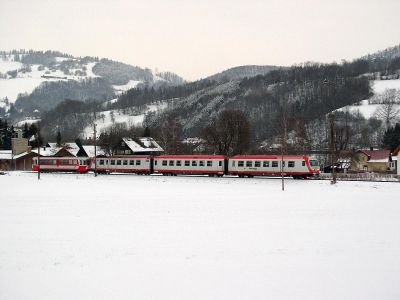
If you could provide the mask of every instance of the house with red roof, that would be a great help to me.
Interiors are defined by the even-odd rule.
[[[391,154],[389,150],[358,150],[353,154],[351,166],[351,171],[360,172],[387,172],[394,171],[395,169],[392,163],[392,159]]]

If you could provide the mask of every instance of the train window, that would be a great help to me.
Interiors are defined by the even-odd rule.
[[[212,161],[207,161],[207,167],[212,167]]]
[[[310,165],[313,167],[317,167],[318,165],[318,161],[316,160],[310,160]]]
[[[285,161],[282,161],[282,166],[285,167]]]
[[[190,161],[186,160],[184,164],[186,165],[184,166],[190,166]]]
[[[246,167],[252,167],[252,161],[246,161]]]
[[[192,161],[192,166],[197,166],[197,161]]]
[[[123,160],[123,165],[128,165],[128,160]]]
[[[244,161],[238,161],[238,167],[244,167]]]
[[[154,163],[156,166],[158,161],[156,160],[155,160]]]
[[[110,159],[111,165],[115,165],[115,160],[112,159],[111,161]]]
[[[222,161],[219,161],[219,165],[221,168],[222,165]]]
[[[136,160],[136,166],[140,166],[141,164],[141,160]]]
[[[269,161],[263,161],[263,167],[269,167],[270,163],[269,165]]]
[[[302,165],[304,168],[305,165],[305,161],[302,161]]]
[[[181,166],[181,161],[179,160],[177,161],[176,162],[176,166]]]
[[[169,162],[169,166],[174,166],[174,160],[170,160]]]
[[[117,165],[121,165],[121,160],[117,160]]]
[[[100,160],[100,165],[104,165],[104,160]]]
[[[278,161],[272,161],[272,166],[273,168],[276,167],[274,168],[278,167],[279,163],[278,165]]]
[[[73,163],[73,161],[71,160],[69,160],[69,164],[72,165]]]
[[[261,162],[259,161],[255,161],[255,167],[260,167],[261,166]]]
[[[205,164],[204,161],[199,161],[199,165],[200,167],[204,167]]]
[[[236,167],[234,166],[236,165],[234,159],[232,162],[232,167]]]
[[[290,168],[294,168],[295,166],[295,161],[289,161],[288,164],[289,169]]]
[[[130,160],[129,163],[129,165],[134,165],[134,160]]]
[[[167,166],[168,162],[167,160],[163,160],[162,162],[162,166]]]

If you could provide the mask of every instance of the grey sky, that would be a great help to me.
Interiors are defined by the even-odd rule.
[[[249,64],[268,65],[288,65],[308,61],[330,62],[353,58],[400,43],[400,0],[338,0],[334,1],[312,0],[260,0],[204,0],[200,1],[188,0],[138,0],[0,0],[0,50],[18,49],[57,50],[79,56],[99,56],[161,71],[172,71],[190,80],[198,79],[234,66]]]

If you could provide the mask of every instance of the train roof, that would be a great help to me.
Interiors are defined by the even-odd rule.
[[[230,159],[265,159],[263,160],[270,159],[282,159],[282,155],[238,155],[230,157]],[[304,155],[283,155],[283,159],[303,159],[308,156]]]
[[[225,156],[221,155],[161,155],[154,158],[167,159],[225,159]]]

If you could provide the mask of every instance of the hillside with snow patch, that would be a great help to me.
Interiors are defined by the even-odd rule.
[[[381,107],[381,104],[370,103],[372,98],[383,94],[388,90],[392,89],[397,90],[400,94],[400,79],[395,79],[391,80],[374,80],[370,83],[373,90],[374,94],[371,98],[363,100],[359,102],[359,105],[346,106],[338,110],[343,111],[347,110],[352,113],[356,113],[359,112],[364,118],[368,119],[374,116],[375,112]],[[400,109],[400,99],[396,99],[399,101],[399,105],[395,105],[395,109]]]

